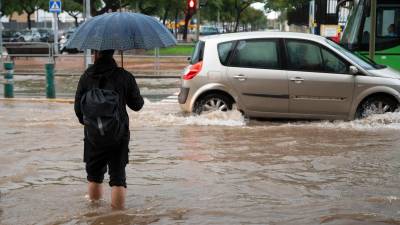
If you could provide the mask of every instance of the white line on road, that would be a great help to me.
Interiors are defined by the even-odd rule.
[[[166,98],[161,100],[160,102],[163,103],[178,103],[178,93],[174,93],[174,95],[169,96]]]

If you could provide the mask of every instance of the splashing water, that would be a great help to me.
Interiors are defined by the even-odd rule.
[[[384,129],[400,130],[400,113],[396,112],[395,113],[377,114],[369,116],[363,119],[356,120],[350,121],[336,121],[331,122],[329,121],[313,122],[306,124],[302,125],[309,126],[315,126],[319,128],[336,129],[356,130],[365,131],[372,131],[372,130],[376,131]]]
[[[262,127],[266,128],[287,127],[303,127],[325,129],[364,130],[366,131],[388,129],[400,130],[400,112],[381,114],[375,114],[363,119],[350,121],[284,121],[268,120],[268,122],[254,122],[254,120],[250,121],[242,115],[242,113],[237,110],[233,110],[228,112],[215,112],[199,115],[194,115],[190,114],[186,115],[180,111],[178,104],[164,104],[160,102],[152,102],[145,98],[145,107],[140,113],[130,112],[131,123],[139,125],[160,126],[184,126],[188,125],[203,126],[224,126],[250,128]]]
[[[145,99],[145,104],[144,109],[140,112],[136,113],[132,112],[130,113],[131,123],[139,125],[143,124],[153,126],[182,126],[186,125],[209,126],[245,126],[246,124],[245,118],[243,116],[240,112],[235,110],[228,112],[213,112],[205,114],[199,115],[186,115],[179,111],[179,104],[166,104],[158,102],[151,102],[147,99]]]

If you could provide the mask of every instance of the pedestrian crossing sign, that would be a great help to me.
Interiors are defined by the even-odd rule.
[[[54,13],[61,13],[62,9],[61,11],[61,0],[50,0],[49,3],[49,12]]]

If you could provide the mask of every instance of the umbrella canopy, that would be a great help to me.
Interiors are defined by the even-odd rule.
[[[176,45],[177,41],[168,29],[153,17],[137,13],[119,12],[108,13],[91,18],[79,27],[68,41],[66,47],[71,49],[75,48],[81,50],[87,49],[100,50],[123,50],[121,51],[132,49],[150,49],[166,47]]]

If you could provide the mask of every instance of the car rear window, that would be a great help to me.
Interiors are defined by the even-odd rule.
[[[190,64],[195,64],[203,60],[204,51],[205,43],[204,41],[199,41],[196,45],[191,58]]]
[[[231,53],[233,49],[234,43],[236,42],[226,42],[218,45],[218,52],[220,61],[222,65],[227,65],[228,61],[228,58]]]

